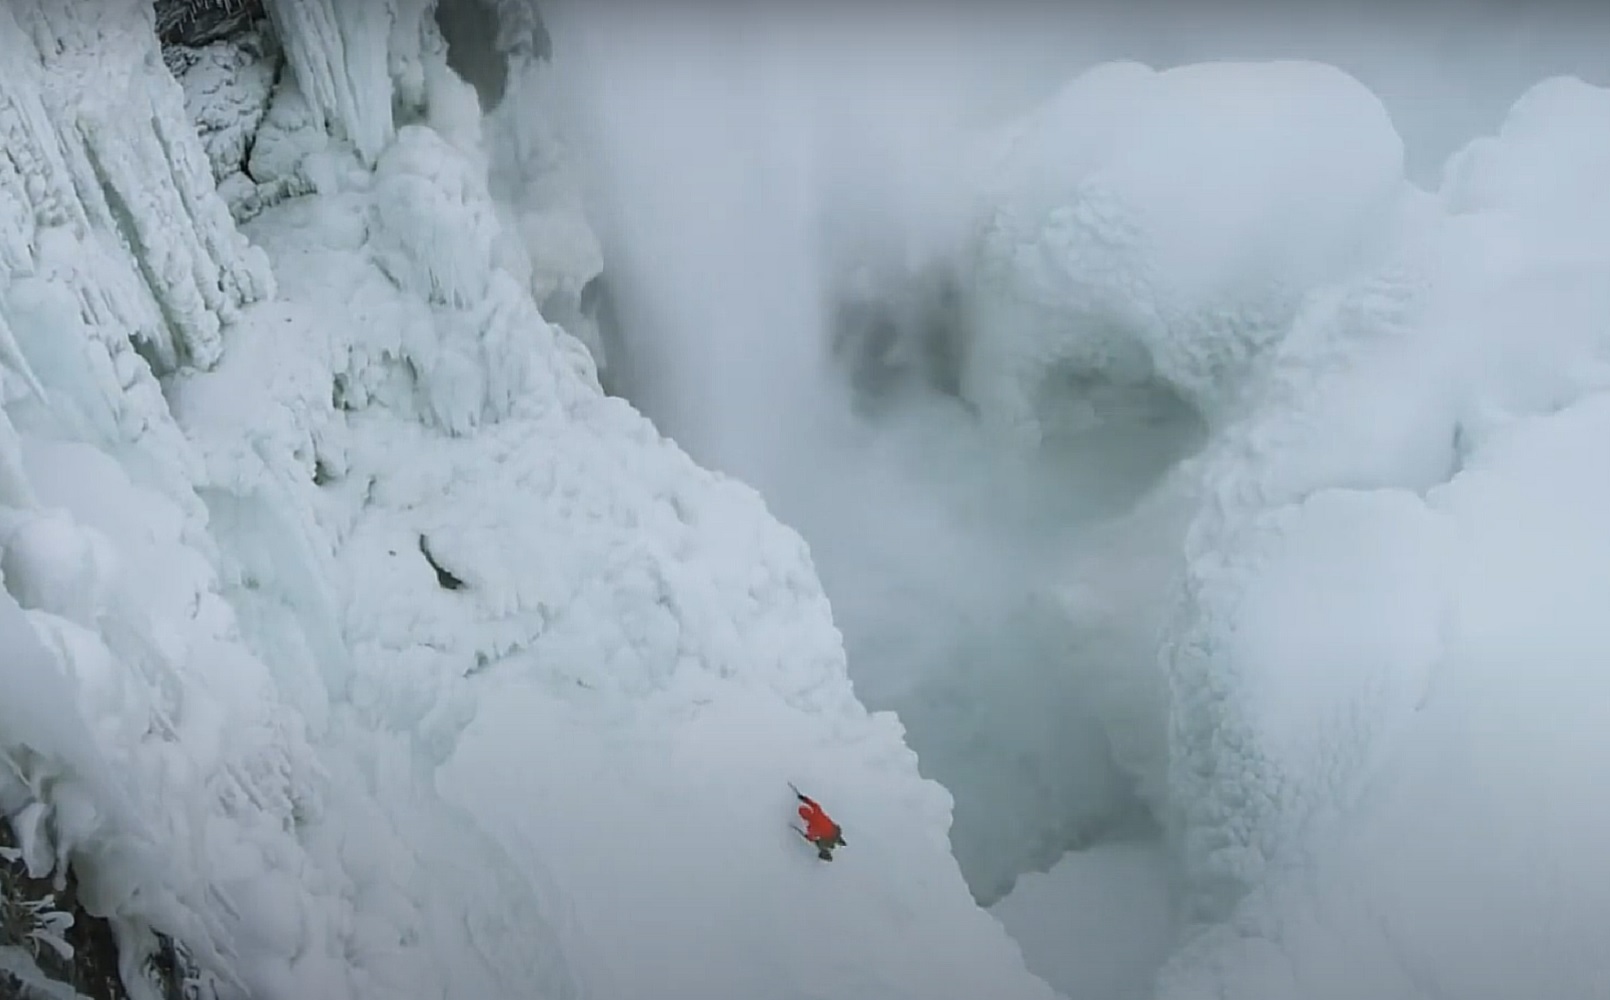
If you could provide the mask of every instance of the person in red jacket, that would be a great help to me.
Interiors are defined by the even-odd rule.
[[[832,820],[818,803],[795,788],[795,794],[801,804],[797,812],[805,824],[803,829],[795,828],[805,839],[817,847],[819,859],[826,861],[833,860],[832,852],[835,847],[846,845],[840,826]]]

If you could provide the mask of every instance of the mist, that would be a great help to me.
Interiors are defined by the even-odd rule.
[[[1076,676],[1064,669],[1054,620],[1038,596],[1086,523],[1123,508],[1183,447],[1181,427],[1141,425],[1062,445],[1062,458],[999,446],[956,395],[955,346],[966,320],[947,288],[967,221],[968,129],[1004,98],[995,75],[963,72],[985,26],[954,18],[918,27],[888,12],[851,21],[755,11],[700,16],[670,7],[617,20],[600,12],[553,18],[555,36],[579,61],[560,75],[585,82],[576,128],[588,145],[619,328],[607,378],[700,462],[743,479],[808,540],[845,637],[857,691],[870,708],[898,710],[925,771],[954,792],[956,851],[981,900],[1000,898],[1020,870],[1051,865],[1068,847],[1138,820],[1135,804],[1108,758],[1103,734],[1083,717]]]
[[[1434,189],[1445,158],[1471,139],[1496,128],[1512,102],[1537,79],[1567,72],[1610,83],[1610,15],[1491,2],[1371,3],[1295,10],[1264,3],[1193,5],[1151,2],[968,8],[936,5],[818,6],[551,3],[544,8],[605,254],[613,317],[604,379],[700,462],[748,482],[809,542],[845,638],[855,688],[869,708],[897,710],[925,772],[954,794],[953,849],[980,903],[1000,901],[1023,873],[1048,869],[1069,849],[1155,839],[1159,825],[1132,771],[1115,758],[1115,736],[1044,597],[1102,524],[1127,510],[1200,442],[1203,416],[1177,399],[1116,412],[1090,427],[1023,447],[984,428],[957,390],[958,364],[973,319],[958,296],[986,135],[1098,62],[1133,58],[1158,68],[1209,59],[1309,58],[1338,65],[1376,92],[1404,140],[1408,178]],[[1077,648],[1091,658],[1131,656],[1087,636]],[[1133,890],[1121,880],[1103,890],[1114,900]]]

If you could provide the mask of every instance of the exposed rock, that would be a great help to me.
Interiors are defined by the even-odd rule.
[[[120,976],[118,947],[108,921],[88,914],[79,902],[76,877],[69,871],[59,892],[50,878],[30,878],[17,854],[17,845],[9,823],[0,822],[0,1000],[29,1000],[43,996],[71,996],[71,991],[90,1000],[128,1000],[129,995]],[[139,971],[165,1000],[199,1000],[210,995],[194,975],[194,969],[172,942],[163,938],[158,960]],[[60,986],[62,991],[47,991],[20,971],[31,965],[43,981]]]
[[[261,0],[156,0],[155,8],[157,33],[164,45],[201,46],[226,37],[247,27],[265,16]]]

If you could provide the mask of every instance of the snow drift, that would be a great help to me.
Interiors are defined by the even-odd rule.
[[[446,67],[446,45],[425,4],[269,3],[273,30],[172,59],[184,90],[163,65],[146,3],[15,4],[0,12],[8,73],[0,97],[8,154],[0,169],[5,415],[0,431],[6,639],[3,803],[33,872],[76,870],[90,910],[118,928],[128,989],[145,1000],[142,966],[158,931],[185,944],[219,996],[1050,996],[997,923],[973,905],[946,845],[949,797],[921,777],[892,717],[867,714],[850,691],[841,643],[804,546],[746,487],[701,470],[627,405],[601,394],[589,352],[540,313],[537,300],[570,304],[597,266],[560,194],[551,137],[507,114],[482,119],[475,90]],[[814,789],[847,825],[854,848],[823,868],[789,830],[788,777]],[[521,4],[499,4],[508,89],[540,107],[543,76]],[[527,196],[494,204],[492,183]]]

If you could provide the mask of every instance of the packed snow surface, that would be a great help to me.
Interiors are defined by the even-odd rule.
[[[77,874],[85,907],[113,922],[135,1000],[155,1000],[139,969],[161,933],[180,941],[218,997],[1017,998],[1422,998],[1597,997],[1610,981],[1606,806],[1610,547],[1610,93],[1564,77],[1537,84],[1497,130],[1456,153],[1434,192],[1403,181],[1404,148],[1378,99],[1342,71],[1308,62],[1096,67],[1016,121],[977,136],[893,214],[949,198],[924,234],[964,277],[957,392],[977,411],[930,398],[871,436],[815,419],[850,398],[815,361],[831,270],[816,255],[817,148],[769,114],[816,106],[781,62],[689,130],[723,159],[716,174],[645,170],[655,157],[609,163],[615,182],[638,180],[639,254],[620,273],[644,311],[671,301],[668,344],[748,349],[733,321],[786,338],[765,371],[728,355],[710,407],[682,409],[706,359],[684,354],[659,387],[693,440],[754,477],[811,532],[867,496],[939,498],[865,516],[886,548],[822,545],[841,582],[883,556],[910,580],[979,572],[952,615],[906,642],[828,604],[812,553],[748,485],[704,469],[598,381],[599,341],[579,303],[607,256],[583,215],[569,152],[546,121],[554,78],[528,6],[494,3],[505,91],[495,109],[453,71],[429,4],[270,0],[268,30],[163,58],[147,3],[16,0],[0,8],[0,581],[0,804],[32,875]],[[865,675],[878,703],[910,696],[912,733],[958,781],[955,842],[950,794],[921,775],[901,721],[858,700],[836,616],[897,649]],[[792,779],[843,822],[848,843],[827,866],[792,831]],[[900,465],[937,430],[984,484],[973,491]],[[1099,502],[1077,482],[1078,463],[1117,462],[1140,441],[1148,461]],[[966,611],[1018,633],[1014,657],[991,660]],[[1030,514],[936,544],[992,502]],[[1158,446],[1140,428],[1170,421],[1198,432],[1189,450]],[[688,232],[739,241],[721,260],[688,255]],[[996,894],[1029,869],[992,915],[976,906],[962,870]],[[780,452],[760,424],[769,404],[802,447]],[[637,154],[689,141],[664,117]],[[849,441],[862,451],[810,484],[812,467]],[[666,77],[669,98],[697,96],[709,78]],[[1138,808],[1147,836],[1099,836]],[[616,82],[630,101],[655,91],[648,72]],[[733,212],[701,217],[693,203],[727,191]],[[33,978],[33,960],[7,948],[0,967]],[[743,159],[751,127],[770,137],[764,157]],[[785,225],[750,244],[755,219]]]

